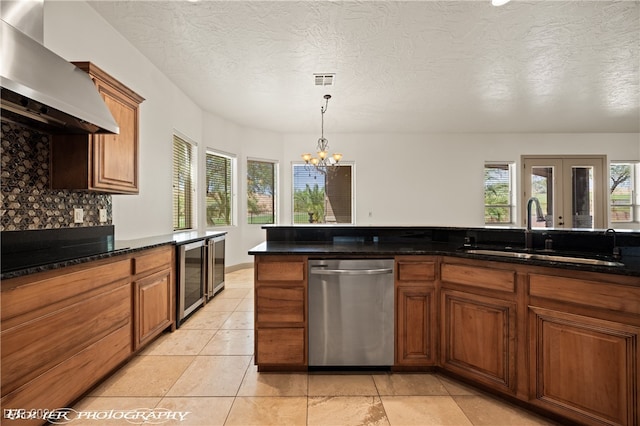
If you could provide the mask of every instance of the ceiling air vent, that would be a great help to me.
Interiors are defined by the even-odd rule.
[[[324,73],[322,74],[314,74],[315,86],[333,86],[334,84],[335,74],[333,73]]]

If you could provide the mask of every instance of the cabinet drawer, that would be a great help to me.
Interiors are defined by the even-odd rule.
[[[531,296],[585,305],[628,313],[640,314],[640,287],[634,287],[596,281],[538,274],[529,274],[529,291]]]
[[[257,314],[256,321],[259,323],[305,323],[305,292],[303,287],[288,288],[270,287],[259,287],[257,290]]]
[[[449,264],[443,263],[441,267],[441,278],[443,282],[466,285],[484,289],[488,289],[509,292],[515,292],[516,271],[490,269],[481,267],[455,264]]]
[[[137,275],[138,274],[156,269],[166,268],[170,268],[172,264],[172,259],[173,247],[168,247],[164,250],[151,252],[153,253],[144,254],[137,256],[133,259],[133,274]]]
[[[435,262],[417,261],[398,261],[397,265],[398,271],[397,279],[404,282],[415,281],[433,281],[435,278]]]
[[[32,408],[53,410],[62,407],[68,407],[70,402],[76,400],[108,373],[128,358],[131,352],[131,325],[127,323],[85,349],[51,368],[2,398],[2,408]],[[42,425],[41,421],[26,420],[5,423],[19,425]],[[3,388],[3,394],[7,391]]]
[[[16,325],[74,304],[129,281],[131,268],[129,259],[94,266],[90,264],[68,268],[73,272],[67,272],[67,268],[60,269],[57,274],[44,273],[25,277],[24,284],[12,285],[23,281],[22,277],[11,280],[3,281],[0,312],[3,329],[7,329]]]
[[[131,291],[130,284],[126,282],[115,289],[11,328],[3,329],[1,334],[2,356],[2,365],[11,365],[12,368],[2,368],[2,393],[13,391],[28,381],[47,371],[54,366],[73,356],[118,328],[130,324],[131,313]]]
[[[305,365],[305,334],[303,328],[266,328],[256,330],[257,338],[257,349],[256,360],[258,364],[275,365]]]
[[[297,261],[277,261],[275,262],[261,262],[257,263],[257,280],[263,282],[275,281],[279,282],[286,281],[305,281],[305,263]]]

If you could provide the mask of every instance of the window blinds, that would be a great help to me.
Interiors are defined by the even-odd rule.
[[[231,225],[232,211],[232,159],[228,157],[208,152],[206,156],[206,209],[207,225],[212,226]]]
[[[173,230],[192,229],[192,221],[193,189],[194,189],[192,168],[193,146],[189,143],[174,134],[173,146]]]

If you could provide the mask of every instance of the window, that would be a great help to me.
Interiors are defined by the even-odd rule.
[[[303,164],[293,164],[293,224],[300,224],[316,223],[320,224],[331,223],[345,223],[350,224],[354,223],[353,214],[353,164],[342,164],[329,167],[324,173],[313,167]]]
[[[276,169],[277,163],[273,161],[261,160],[253,160],[249,159],[247,162],[247,224],[272,224],[276,223],[276,202],[275,198],[276,178]]]
[[[616,163],[612,162],[610,165],[610,222],[617,223],[634,222],[634,208],[635,180],[636,166],[634,163]]]
[[[489,225],[494,224],[510,224],[514,222],[513,211],[513,204],[512,177],[513,163],[486,163],[484,169],[484,210],[485,224]]]
[[[173,142],[173,226],[174,230],[178,230],[191,229],[193,224],[193,191],[195,190],[194,179],[193,145],[178,136],[174,135]]]
[[[206,216],[207,226],[219,226],[232,225],[233,209],[233,166],[236,159],[227,155],[211,152],[207,152],[206,157]]]

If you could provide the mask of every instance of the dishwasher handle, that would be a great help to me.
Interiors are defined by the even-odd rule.
[[[391,274],[394,270],[391,268],[361,269],[333,269],[317,268],[313,267],[309,270],[311,274],[320,275],[372,275]]]

